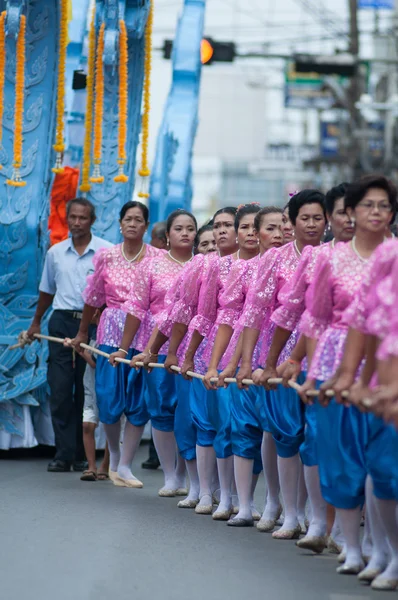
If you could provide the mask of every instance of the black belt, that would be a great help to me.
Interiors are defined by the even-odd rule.
[[[70,316],[75,319],[81,320],[83,315],[84,314],[80,311],[65,310],[59,309],[55,312],[60,312],[68,314]]]

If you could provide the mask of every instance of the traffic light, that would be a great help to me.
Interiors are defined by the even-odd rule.
[[[209,65],[215,62],[233,62],[236,56],[236,47],[234,42],[219,42],[215,41],[211,38],[203,38],[201,45],[201,62],[205,65]],[[166,59],[170,59],[172,54],[173,44],[173,40],[165,40],[163,47],[163,57]]]

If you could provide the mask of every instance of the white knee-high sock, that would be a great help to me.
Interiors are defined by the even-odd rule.
[[[142,436],[144,430],[144,426],[138,427],[134,426],[128,421],[126,421],[123,438],[123,442],[121,450],[121,455],[117,471],[119,476],[124,479],[136,479],[131,470],[131,466]]]
[[[237,456],[233,456],[234,474],[236,484],[239,503],[239,511],[236,518],[251,519],[252,517],[252,493],[253,471],[253,465],[254,461]]]
[[[196,445],[197,467],[198,472],[200,489],[199,493],[200,503],[204,505],[212,504],[212,483],[214,475],[214,470],[216,466],[216,457],[214,449],[212,446],[206,447]]]
[[[104,429],[108,443],[108,445],[110,456],[110,471],[117,471],[119,465],[120,457],[120,440],[121,422],[119,421],[114,424],[103,424]]]
[[[185,460],[186,470],[188,472],[189,482],[189,491],[188,495],[186,499],[195,501],[199,499],[199,488],[200,490],[199,478],[197,468],[197,459],[191,460]]]
[[[324,536],[326,533],[326,510],[327,506],[325,501],[322,496],[321,492],[319,476],[319,471],[317,466],[310,467],[304,467],[304,473],[306,485],[311,506],[311,514],[312,516],[307,535],[309,537],[315,537]]]
[[[338,516],[338,520],[344,537],[345,543],[346,557],[345,566],[349,567],[363,564],[360,543],[360,531],[361,511],[359,507],[352,509],[336,509],[336,513]]]
[[[176,459],[176,443],[174,433],[161,431],[152,427],[152,434],[154,443],[164,475],[164,488],[167,489],[174,490],[178,489],[178,486],[175,475]]]
[[[380,577],[386,579],[398,580],[398,503],[394,500],[381,500],[375,497],[375,505],[378,511],[381,520],[384,526],[389,544],[390,550],[390,559],[387,567]]]
[[[305,524],[306,518],[306,509],[308,498],[308,494],[304,472],[304,467],[300,458],[299,463],[299,478],[298,485],[297,508],[297,514],[299,522],[303,530],[307,529]]]
[[[373,483],[371,477],[368,475],[366,482],[366,519],[368,520],[372,541],[372,550],[370,560],[367,566],[370,569],[379,569],[384,570],[388,563],[388,559],[389,549],[387,541],[386,532],[378,510],[376,504],[376,499],[373,493]]]
[[[175,475],[177,484],[177,488],[186,488],[186,461],[182,458],[177,449],[176,450],[176,460]]]
[[[233,461],[233,456],[222,459],[217,459],[217,464],[219,476],[220,484],[220,498],[219,509],[227,511],[231,508],[231,491],[232,485],[234,464]]]
[[[372,552],[372,544],[373,544],[370,526],[370,517],[368,513],[368,508],[365,503],[365,508],[363,512],[364,516],[364,532],[361,546],[362,556],[370,559]]]
[[[280,505],[280,497],[279,499],[280,490],[277,455],[275,443],[272,435],[268,432],[263,432],[263,437],[261,449],[263,468],[267,494],[265,506],[262,519],[267,520],[272,520],[277,516]]]
[[[295,529],[298,525],[297,510],[298,488],[300,461],[299,454],[289,458],[282,458],[278,456],[278,465],[279,477],[284,508],[284,522],[282,527],[282,531]]]
[[[344,546],[344,539],[338,519],[338,516],[336,512],[332,529],[330,535],[330,536],[334,541],[337,544],[342,547]]]

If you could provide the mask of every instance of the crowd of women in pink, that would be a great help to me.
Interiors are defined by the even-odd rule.
[[[236,528],[254,527],[278,540],[296,540],[297,547],[319,553],[329,551],[338,554],[338,574],[351,575],[381,591],[398,588],[398,370],[398,319],[396,310],[398,287],[398,244],[391,232],[397,209],[397,190],[384,176],[370,175],[355,182],[334,187],[326,194],[311,188],[293,194],[285,208],[252,204],[222,208],[198,231],[195,216],[183,209],[171,213],[166,221],[166,249],[160,251],[142,242],[150,220],[147,208],[138,202],[127,203],[120,213],[122,244],[98,251],[84,295],[85,303],[80,330],[72,345],[80,352],[95,311],[102,308],[97,341],[103,354],[97,358],[96,389],[99,417],[105,428],[110,454],[109,478],[120,488],[142,488],[144,484],[134,474],[133,463],[146,423],[151,420],[154,441],[165,479],[158,496],[167,497],[183,496],[177,505]],[[254,490],[263,471],[267,493],[260,513],[254,505]],[[366,532],[360,537],[362,516]]]

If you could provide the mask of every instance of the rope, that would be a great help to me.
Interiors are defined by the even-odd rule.
[[[22,348],[33,341],[27,336],[27,331],[23,331],[18,337],[18,343],[9,347],[10,351],[18,348]],[[34,334],[35,338],[57,343],[68,344],[68,338],[61,338],[39,334]],[[79,344],[83,349],[88,350],[93,353],[109,359],[110,354],[88,345],[84,343]],[[278,385],[282,384],[283,378],[270,378],[267,383],[270,385]],[[158,363],[150,363],[146,366],[151,369],[165,369],[164,364]],[[203,381],[204,376],[192,371],[187,371],[188,377],[199,379]],[[320,395],[320,390],[309,390],[306,395],[309,397],[316,397]],[[295,382],[290,379],[289,386],[299,392],[301,387]],[[116,362],[130,365],[131,360],[122,358],[115,358]],[[242,384],[248,386],[255,385],[252,379],[243,379]],[[236,378],[226,378],[224,383],[231,384],[237,384]],[[326,390],[325,395],[329,398],[334,397],[334,389]],[[181,373],[181,368],[177,366],[171,366],[171,369],[177,373]],[[366,399],[362,402],[365,406],[370,407],[372,400]],[[342,397],[348,399],[349,395],[349,391],[342,391]],[[140,368],[144,366],[143,362],[137,361],[136,366]],[[211,378],[211,383],[217,383],[219,378]]]

